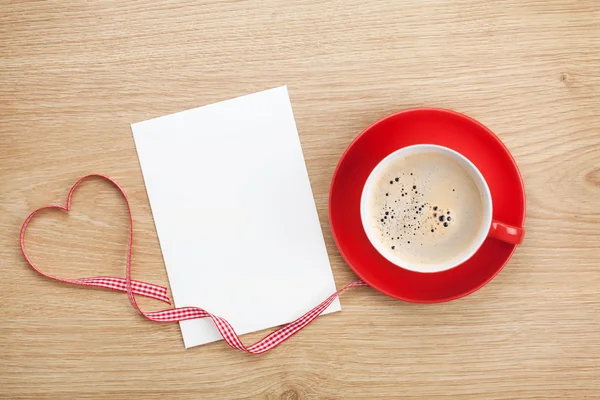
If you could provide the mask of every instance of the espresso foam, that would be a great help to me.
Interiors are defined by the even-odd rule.
[[[383,247],[403,260],[415,264],[442,264],[454,259],[473,247],[482,227],[484,209],[482,194],[466,169],[455,159],[443,154],[433,152],[423,154],[411,155],[395,160],[376,176],[367,203],[368,220],[372,225],[375,237]]]

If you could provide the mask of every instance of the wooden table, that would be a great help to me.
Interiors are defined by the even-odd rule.
[[[0,399],[224,399],[247,398],[284,399],[395,399],[399,398],[566,399],[600,398],[600,11],[598,1],[375,1],[353,0],[321,1],[76,1],[36,2],[0,1],[0,291]],[[283,84],[288,85],[337,285],[355,278],[336,250],[327,221],[327,193],[331,176],[341,152],[365,126],[393,111],[416,106],[434,106],[454,109],[479,119],[499,135],[512,152],[523,174],[527,195],[527,238],[503,272],[483,289],[464,299],[440,305],[407,305],[364,287],[342,297],[343,312],[322,318],[281,347],[263,356],[248,356],[228,348],[223,342],[184,350],[178,324],[152,324],[136,314],[122,294],[99,290],[86,290],[46,280],[25,264],[18,247],[18,230],[27,213],[43,204],[63,202],[69,186],[79,177],[92,172],[109,174],[125,187],[132,202],[135,232],[134,277],[156,283],[168,284],[129,124]],[[48,272],[65,277],[124,274],[126,220],[122,200],[105,184],[90,181],[76,196],[77,207],[68,215],[51,214],[32,225],[29,249]],[[243,337],[248,344],[265,334],[261,332]],[[142,301],[144,309],[159,309],[157,302]]]

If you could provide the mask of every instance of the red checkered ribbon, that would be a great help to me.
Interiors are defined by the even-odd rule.
[[[262,354],[276,347],[308,325],[324,311],[335,299],[341,292],[354,287],[367,285],[364,281],[360,280],[350,283],[334,293],[318,305],[294,321],[283,326],[252,345],[246,346],[242,343],[232,326],[223,318],[197,307],[186,307],[174,308],[153,312],[144,312],[137,303],[135,295],[139,295],[159,300],[171,304],[167,294],[167,289],[164,287],[131,279],[131,265],[133,234],[133,222],[130,205],[127,196],[119,184],[107,176],[95,174],[82,177],[70,189],[65,206],[53,205],[42,207],[32,212],[23,223],[20,233],[20,242],[21,250],[27,262],[32,268],[45,277],[66,283],[87,286],[92,286],[127,292],[130,303],[139,313],[148,319],[157,322],[175,322],[199,318],[211,318],[225,341],[233,348],[252,354]],[[68,212],[71,208],[71,202],[74,191],[83,181],[93,177],[100,178],[108,181],[116,187],[125,200],[129,217],[129,233],[126,264],[126,278],[105,276],[75,279],[64,279],[51,276],[43,272],[32,261],[25,250],[25,233],[28,225],[33,218],[43,210],[53,209]]]

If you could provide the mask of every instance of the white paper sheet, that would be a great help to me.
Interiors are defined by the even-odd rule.
[[[286,86],[273,89],[150,120],[132,124],[132,130],[176,307],[197,306],[227,319],[238,333],[242,334],[283,324],[293,320],[319,303],[336,290],[313,197]],[[209,319],[180,322],[185,348],[220,340],[220,335]],[[325,312],[339,311],[341,307],[337,299]]]

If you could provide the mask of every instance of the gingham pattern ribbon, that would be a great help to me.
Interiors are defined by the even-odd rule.
[[[248,346],[243,344],[233,328],[225,319],[198,307],[188,307],[172,308],[154,312],[144,312],[137,303],[135,295],[139,295],[159,300],[171,305],[171,303],[167,295],[167,289],[164,287],[131,279],[131,264],[133,237],[133,221],[129,201],[124,191],[118,183],[107,176],[96,174],[91,174],[81,178],[73,185],[68,194],[66,205],[51,205],[42,207],[32,212],[23,223],[20,233],[20,247],[26,261],[32,268],[45,277],[69,284],[100,287],[119,291],[126,292],[132,306],[142,315],[151,321],[160,322],[175,322],[199,318],[211,318],[225,341],[233,348],[252,354],[262,354],[276,347],[311,323],[316,318],[332,303],[339,294],[348,289],[359,286],[367,286],[366,282],[359,280],[348,284],[328,297],[321,303],[297,319],[283,326],[252,345]],[[67,279],[55,277],[42,272],[40,268],[34,264],[28,255],[25,248],[25,232],[31,220],[43,210],[53,209],[68,212],[71,208],[71,202],[74,191],[83,181],[94,177],[106,180],[116,187],[125,200],[129,218],[129,233],[126,264],[126,278],[104,276],[74,279]]]

